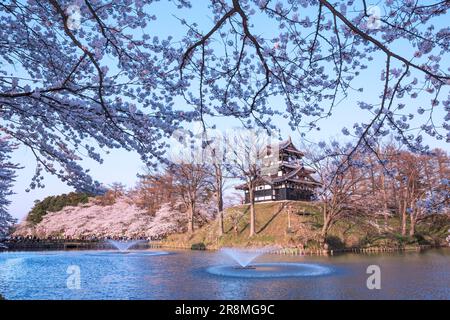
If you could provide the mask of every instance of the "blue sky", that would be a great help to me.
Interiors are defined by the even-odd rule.
[[[355,106],[358,99],[371,103],[379,103],[379,95],[383,85],[380,79],[380,66],[383,66],[383,56],[377,56],[371,66],[360,75],[354,83],[356,88],[361,85],[364,87],[364,92],[351,94],[335,111],[333,117],[321,121],[321,130],[308,133],[307,139],[313,141],[328,140],[334,137],[342,137],[341,130],[343,126],[351,128],[355,122],[359,122],[369,119],[368,114]],[[25,192],[34,173],[36,163],[30,150],[22,147],[13,154],[13,161],[20,163],[24,168],[19,171],[14,188],[15,195],[11,196],[12,203],[9,210],[13,216],[20,219],[26,215],[36,199],[42,199],[47,196],[73,191],[72,189],[53,176],[45,175],[45,182],[46,188]],[[119,150],[112,150],[109,155],[104,154],[104,161],[102,165],[88,159],[83,160],[84,166],[91,169],[93,177],[106,185],[116,182],[121,182],[130,187],[136,183],[137,179],[136,174],[144,171],[143,164],[136,153]],[[171,10],[167,10],[167,6],[173,9],[173,5],[169,5],[164,1],[151,8],[158,17],[157,23],[150,25],[162,37],[172,34],[175,38],[182,35],[183,29],[177,19],[171,15]],[[200,22],[206,28],[211,25],[212,20],[203,8],[194,7],[191,11],[185,12],[173,10],[181,17],[188,13],[185,20]],[[300,141],[299,131],[293,131],[289,128],[287,119],[275,118],[274,122],[280,129],[284,138],[291,134],[294,143]],[[409,108],[415,114],[419,106],[429,106],[431,98],[428,94],[411,101],[406,100],[406,112]],[[223,130],[238,126],[240,122],[227,118],[217,118],[211,120],[211,124],[215,123],[219,129]],[[426,142],[432,147],[437,147],[450,151],[449,145],[443,141],[438,141],[424,136]],[[254,21],[259,33],[266,35],[273,35],[275,30],[269,25],[257,25],[258,21]],[[284,100],[280,98],[272,98],[270,103],[284,110]],[[436,120],[444,119],[444,112],[442,104],[434,113]],[[394,48],[401,53],[409,53],[410,48],[406,44]],[[447,21],[440,21],[445,25]]]

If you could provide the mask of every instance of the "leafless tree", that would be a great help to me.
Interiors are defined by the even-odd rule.
[[[188,232],[193,234],[194,228],[194,220],[196,213],[196,207],[200,200],[212,192],[209,187],[211,185],[210,174],[206,165],[184,159],[180,159],[172,162],[169,166],[169,170],[173,178],[173,184],[175,192],[180,196],[186,206],[188,213]]]
[[[243,130],[229,138],[227,144],[229,149],[227,153],[227,162],[229,165],[229,170],[234,177],[245,181],[245,188],[248,193],[248,200],[250,208],[250,222],[249,220],[250,229],[249,236],[251,237],[255,235],[255,224],[256,220],[255,205],[255,190],[258,179],[261,177],[261,172],[263,161],[263,157],[267,150],[267,146],[271,144],[271,138],[260,130],[252,131]]]
[[[322,188],[319,192],[318,197],[322,206],[323,223],[321,233],[321,244],[325,245],[330,230],[339,220],[371,211],[365,199],[372,192],[363,186],[369,178],[367,174],[367,167],[363,169],[355,154],[353,160],[343,168],[342,164],[346,160],[346,149],[333,142],[327,147],[333,151],[324,153],[323,150],[309,150],[306,155],[306,160],[308,164],[315,169],[322,184]]]

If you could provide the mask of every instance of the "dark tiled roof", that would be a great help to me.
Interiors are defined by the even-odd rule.
[[[310,168],[306,168],[299,164],[293,163],[280,163],[279,167],[291,168],[292,170],[282,176],[273,176],[263,175],[259,176],[255,183],[256,185],[267,184],[271,185],[289,181],[300,184],[305,184],[317,186],[322,185],[309,175],[316,172]],[[304,153],[300,151],[294,146],[290,137],[286,140],[282,141],[278,143],[278,153],[285,151],[289,153],[294,153],[301,156],[304,156]],[[311,181],[304,179],[299,179],[297,174],[304,172],[303,176],[308,177]],[[246,190],[247,188],[246,184],[236,186],[236,189],[241,189]],[[267,146],[263,153],[265,154],[271,146]]]
[[[304,153],[297,149],[292,142],[291,138],[290,137],[286,140],[282,141],[278,143],[278,152],[285,151],[290,153],[294,153],[300,155],[300,156],[304,156]],[[263,150],[262,154],[266,154],[268,149],[273,147],[270,145],[269,145]]]
[[[292,182],[300,184],[305,184],[317,186],[322,185],[309,175],[316,171],[306,168],[302,167],[298,167],[298,168],[282,176],[277,176],[273,177],[267,176],[261,176],[255,181],[255,185],[268,184],[268,185],[279,184],[285,182]],[[296,176],[302,171],[306,172],[308,177],[311,181],[304,179],[300,179]],[[236,189],[247,189],[247,185],[245,184],[236,186]]]
[[[292,142],[291,138],[289,137],[287,140],[280,142],[278,146],[280,151],[283,150],[293,153],[296,153],[302,155],[300,156],[304,156],[304,153],[297,149]]]

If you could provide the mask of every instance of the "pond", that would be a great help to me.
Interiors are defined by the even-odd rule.
[[[330,257],[288,256],[265,254],[260,256],[247,268],[240,268],[226,255],[220,252],[192,251],[166,251],[152,250],[123,252],[113,251],[53,251],[31,252],[0,252],[0,293],[7,299],[229,299],[450,299],[450,249],[435,249],[422,252],[370,255],[348,254]],[[368,289],[367,280],[371,275],[367,273],[368,266],[379,266],[381,289]]]

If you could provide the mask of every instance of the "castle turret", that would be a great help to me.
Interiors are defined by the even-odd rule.
[[[262,155],[262,165],[260,169],[260,173],[255,182],[255,201],[301,200],[304,201],[310,201],[315,199],[315,189],[322,185],[311,176],[316,171],[305,167],[302,160],[304,153],[298,150],[294,145],[290,137],[286,140],[281,142],[275,146],[267,146]],[[247,184],[236,186],[236,189],[245,190],[245,202],[249,203],[249,194]]]

